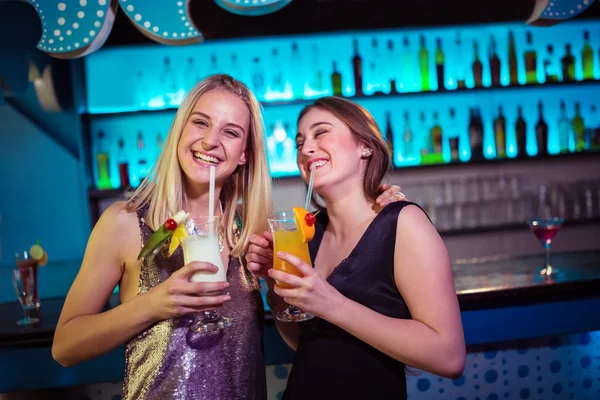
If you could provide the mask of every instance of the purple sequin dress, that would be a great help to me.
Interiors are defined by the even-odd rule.
[[[238,258],[230,257],[227,273],[231,300],[219,308],[219,312],[233,320],[233,326],[215,332],[203,333],[192,332],[189,328],[196,316],[191,314],[181,318],[165,320],[157,323],[137,335],[127,342],[125,348],[126,367],[123,392],[123,400],[178,399],[199,399],[222,400],[245,399],[266,399],[267,394],[263,348],[263,305],[258,282],[247,270]],[[184,265],[182,251],[180,247],[170,258],[161,253],[152,259],[144,259],[140,273],[139,293],[144,293],[165,280],[175,271]],[[143,243],[147,241],[152,231],[144,222],[145,208],[138,210]]]

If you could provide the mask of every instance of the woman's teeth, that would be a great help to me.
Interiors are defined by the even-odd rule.
[[[220,162],[217,158],[204,154],[198,152],[194,152],[193,155],[194,158],[205,163],[215,165],[219,164]]]
[[[311,167],[312,169],[313,165],[317,167],[316,168],[322,167],[324,165],[328,163],[329,162],[325,160],[322,160],[312,163],[310,167]]]

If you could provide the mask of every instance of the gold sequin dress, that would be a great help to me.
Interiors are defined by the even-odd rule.
[[[189,328],[197,316],[193,313],[180,318],[165,320],[157,323],[140,333],[127,342],[125,348],[126,367],[123,392],[123,400],[209,399],[214,400],[254,399],[266,399],[266,384],[263,348],[263,305],[257,280],[245,267],[239,258],[230,257],[227,275],[231,300],[219,308],[219,312],[232,320],[233,325],[216,332],[202,333],[193,332]],[[161,252],[153,258],[146,257],[142,262],[138,293],[144,293],[165,280],[175,271],[184,265],[182,251],[180,247],[170,258]],[[144,244],[153,232],[144,222],[146,207],[137,212]]]

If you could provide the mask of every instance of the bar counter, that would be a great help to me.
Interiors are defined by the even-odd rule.
[[[560,272],[555,278],[544,278],[536,272],[543,264],[543,255],[515,258],[498,257],[485,259],[459,260],[453,263],[454,279],[461,310],[467,345],[472,348],[513,340],[523,340],[555,335],[588,332],[600,330],[600,314],[596,310],[600,309],[600,251],[552,254],[551,262]],[[64,297],[42,299],[40,322],[30,327],[17,326],[16,321],[22,317],[22,309],[16,301],[0,304],[0,369],[6,372],[0,383],[0,392],[117,381],[122,379],[124,369],[123,346],[99,358],[85,362],[71,368],[63,368],[52,359],[50,350],[56,324],[64,302]],[[294,354],[279,337],[274,326],[270,313],[265,313],[265,352],[267,365],[292,363]],[[118,294],[113,294],[105,308],[109,309],[119,304]]]

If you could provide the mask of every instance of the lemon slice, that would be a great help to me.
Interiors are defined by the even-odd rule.
[[[40,261],[44,256],[45,251],[44,250],[39,244],[35,244],[31,246],[29,251],[32,258],[38,261]]]
[[[306,221],[306,215],[310,213],[305,209],[301,207],[294,207],[293,210],[296,222],[297,228],[302,238],[303,242],[309,242],[314,237],[315,233],[315,228],[314,224],[309,226]]]
[[[188,236],[188,233],[186,229],[185,224],[179,224],[178,226],[173,233],[171,237],[171,240],[169,246],[169,256],[171,256],[176,250],[179,246],[181,242],[184,238]]]

